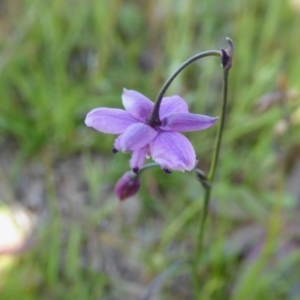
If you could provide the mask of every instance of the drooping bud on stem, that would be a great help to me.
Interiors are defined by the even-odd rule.
[[[144,165],[140,170],[136,169],[136,170],[126,172],[117,182],[115,186],[114,191],[115,194],[121,201],[134,195],[137,193],[140,187],[141,182],[140,181],[140,175],[146,170],[152,168],[161,166],[157,163],[151,163]]]
[[[140,187],[140,181],[139,176],[131,171],[128,171],[119,179],[115,186],[114,192],[115,194],[121,201],[136,194],[138,191]]]

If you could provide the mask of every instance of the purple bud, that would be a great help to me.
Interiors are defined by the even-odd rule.
[[[118,181],[115,186],[114,190],[115,194],[121,201],[136,194],[138,191],[140,187],[140,180],[138,176],[131,171],[129,171],[124,174]]]
[[[231,39],[227,37],[226,39],[228,43],[228,47],[225,49],[221,49],[222,56],[221,57],[222,65],[225,70],[230,70],[230,69],[232,66],[232,62],[234,51],[234,44],[232,40]]]

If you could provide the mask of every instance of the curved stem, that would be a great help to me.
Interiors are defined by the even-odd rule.
[[[136,176],[140,176],[142,172],[146,170],[152,168],[161,166],[157,163],[153,162],[154,163],[149,163],[145,165],[139,170],[138,174],[136,174]]]
[[[187,66],[196,61],[202,58],[209,56],[217,56],[221,57],[223,52],[215,50],[211,50],[209,51],[205,51],[197,54],[193,56],[186,61],[170,76],[161,89],[158,95],[156,100],[152,111],[148,122],[151,125],[156,126],[160,125],[159,110],[161,102],[166,91],[170,85],[180,72],[184,70]]]

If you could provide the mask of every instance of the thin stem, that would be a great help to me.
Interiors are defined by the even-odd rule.
[[[142,172],[148,169],[160,166],[158,163],[152,162],[154,163],[149,163],[143,166],[139,171],[137,175],[138,176],[140,176]]]
[[[165,93],[170,85],[180,72],[184,70],[187,66],[199,59],[209,56],[217,56],[221,57],[223,52],[215,50],[211,50],[209,51],[205,51],[197,54],[193,56],[186,61],[170,76],[161,89],[158,95],[156,100],[148,122],[149,124],[150,125],[155,126],[160,125],[159,111],[160,105]]]
[[[227,102],[228,86],[228,82],[229,70],[225,69],[224,68],[223,81],[224,79],[223,97],[222,112],[220,122],[220,126],[219,126],[217,135],[216,144],[214,151],[213,158],[212,156],[212,161],[208,175],[208,180],[212,183],[214,179],[217,164],[219,156],[220,149],[222,138],[223,131],[225,122],[226,112]]]
[[[211,187],[205,188],[204,201],[204,205],[200,222],[199,231],[197,237],[195,250],[194,261],[192,268],[193,279],[193,283],[195,294],[195,299],[199,299],[200,295],[200,289],[197,278],[198,278],[197,273],[197,268],[199,260],[203,251],[203,246],[204,232],[205,224],[207,219],[209,204],[211,193]],[[217,164],[219,156],[220,149],[224,127],[225,121],[227,103],[228,85],[228,81],[229,69],[224,68],[223,79],[224,83],[223,84],[223,100],[221,117],[217,135],[216,140],[214,151],[208,175],[208,180],[211,184],[214,179]]]

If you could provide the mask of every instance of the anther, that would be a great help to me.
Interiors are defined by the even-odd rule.
[[[135,167],[131,170],[136,174],[138,174],[139,168],[137,167]]]
[[[166,174],[171,174],[172,173],[169,169],[165,168],[163,169]]]

